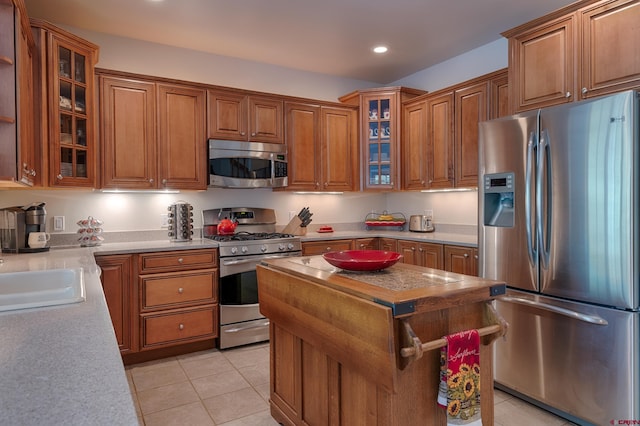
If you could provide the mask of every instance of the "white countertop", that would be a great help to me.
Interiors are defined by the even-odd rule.
[[[83,267],[87,301],[75,304],[0,312],[0,425],[139,425],[99,277],[99,271],[93,255],[129,252],[156,251],[212,247],[212,242],[199,240],[187,243],[171,243],[167,240],[135,243],[119,243],[90,248],[53,249],[48,252],[27,254],[2,254],[4,262],[0,264],[0,273],[65,268]]]

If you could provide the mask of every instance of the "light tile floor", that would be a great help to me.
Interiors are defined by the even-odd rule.
[[[230,426],[277,426],[277,422],[271,418],[269,411],[269,343],[264,343],[221,351],[214,349],[125,367],[141,425],[154,426],[178,425],[183,426],[219,425]],[[572,423],[500,391],[496,390],[495,401],[495,426],[568,426]]]

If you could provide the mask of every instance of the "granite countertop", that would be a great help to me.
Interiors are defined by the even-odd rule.
[[[398,317],[426,311],[444,309],[462,303],[489,300],[500,294],[504,294],[506,287],[505,283],[487,279],[429,268],[399,263],[380,271],[362,272],[348,271],[332,266],[320,255],[263,260],[261,266],[279,270],[344,292],[358,297],[391,307],[394,315]]]
[[[99,247],[54,249],[47,252],[24,254],[2,254],[3,261],[0,265],[0,273],[82,267],[86,291],[86,301],[74,304],[0,312],[0,423],[10,425],[45,424],[86,425],[139,425],[117,342],[100,282],[100,271],[95,262],[94,255],[190,249],[216,247],[211,241],[199,239],[184,243],[171,243],[167,240],[140,242],[105,244]]]
[[[360,229],[348,230],[341,230],[337,229],[333,232],[327,233],[321,233],[308,230],[307,234],[300,237],[303,242],[308,241],[315,241],[337,239],[370,238],[380,237],[431,243],[448,244],[471,247],[477,247],[477,233],[471,232],[466,229],[462,232],[455,232],[455,229],[445,229],[427,233],[393,230],[364,230]]]

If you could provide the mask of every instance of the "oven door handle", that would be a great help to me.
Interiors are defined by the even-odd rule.
[[[225,260],[222,262],[225,266],[229,265],[239,265],[253,263],[258,263],[263,260],[270,259],[284,258],[287,257],[296,256],[294,255],[276,255],[272,256],[265,256],[261,257],[258,259],[255,258],[251,259],[229,260]]]
[[[246,331],[254,329],[263,328],[270,325],[270,321],[268,319],[264,321],[263,321],[258,324],[253,324],[249,325],[239,326],[232,328],[224,330],[225,333],[236,333],[244,331]]]

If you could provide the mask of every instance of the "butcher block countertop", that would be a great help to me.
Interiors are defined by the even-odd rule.
[[[506,283],[441,270],[421,267],[402,263],[398,263],[381,271],[363,272],[348,271],[332,266],[321,255],[264,260],[263,264],[327,286],[361,298],[391,307],[394,317],[400,317],[417,313],[449,308],[464,303],[470,303],[486,300],[505,293]]]

